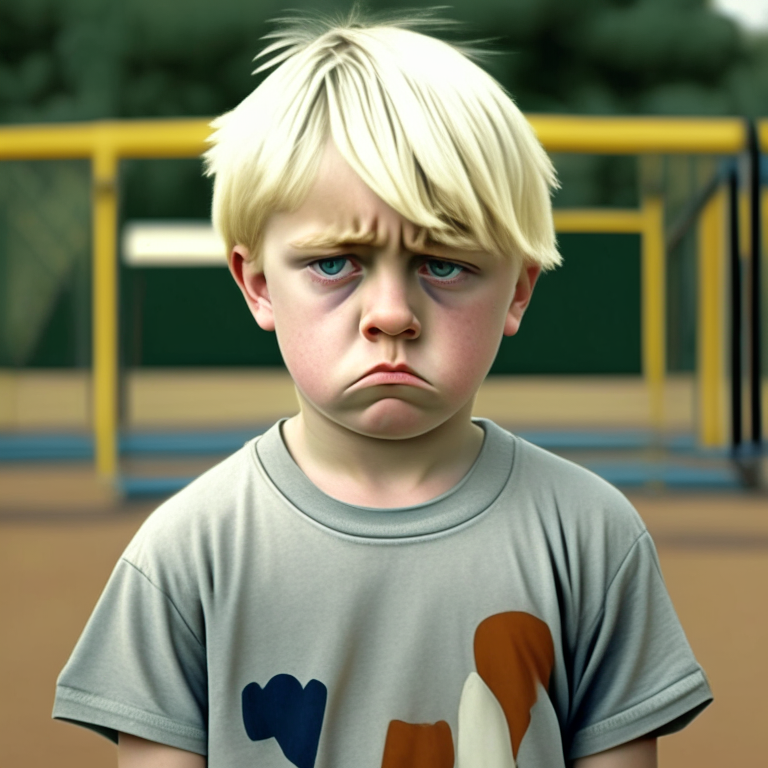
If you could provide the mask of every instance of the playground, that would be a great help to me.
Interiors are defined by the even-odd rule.
[[[768,125],[735,119],[577,118],[548,115],[531,117],[545,148],[561,157],[595,154],[636,162],[638,185],[632,205],[559,206],[555,217],[566,266],[544,279],[530,314],[531,332],[502,347],[474,411],[618,484],[634,503],[657,543],[665,580],[694,651],[710,678],[716,701],[690,728],[659,743],[661,768],[711,768],[729,763],[749,768],[766,764],[761,732],[768,719],[768,609],[764,594],[768,576],[768,506],[763,452],[764,414],[761,222],[765,215],[759,154],[768,144]],[[236,296],[215,241],[201,221],[127,221],[118,204],[122,163],[198,157],[208,128],[204,120],[167,120],[0,128],[0,157],[31,190],[48,189],[47,216],[60,223],[74,196],[55,202],[56,174],[42,186],[45,164],[68,163],[59,178],[65,193],[85,168],[87,238],[62,238],[60,286],[50,290],[47,311],[18,297],[17,328],[39,325],[35,364],[0,367],[0,605],[4,618],[0,639],[0,740],[7,765],[91,768],[114,764],[114,747],[105,740],[50,719],[55,680],[122,550],[149,513],[167,497],[282,416],[296,412],[295,395],[273,339],[256,331]],[[597,277],[612,288],[605,304],[594,310],[580,298]],[[12,272],[14,232],[9,230],[0,266],[18,279],[19,297],[32,273]],[[51,241],[34,228],[24,247],[45,249]],[[79,280],[77,262],[64,252],[83,250],[88,280]],[[237,337],[244,353],[216,339]]]

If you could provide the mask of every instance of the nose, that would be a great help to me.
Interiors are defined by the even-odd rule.
[[[403,337],[407,339],[415,339],[420,335],[421,325],[409,299],[405,276],[382,276],[367,286],[364,309],[361,319],[360,331],[367,339],[372,341],[382,336],[395,337]]]

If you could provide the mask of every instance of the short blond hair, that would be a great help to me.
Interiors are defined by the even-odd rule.
[[[230,252],[235,245],[244,245],[258,260],[263,227],[272,212],[298,209],[315,177],[323,147],[330,137],[347,163],[382,200],[408,220],[424,229],[429,240],[460,248],[478,249],[547,269],[559,265],[551,208],[551,192],[557,185],[554,169],[531,127],[502,86],[469,58],[472,51],[413,30],[424,20],[417,15],[395,21],[363,21],[355,11],[342,23],[321,19],[291,24],[267,36],[275,40],[255,58],[274,55],[255,72],[278,65],[239,106],[212,121],[211,147],[205,154],[206,174],[215,176],[212,211],[213,222]]]

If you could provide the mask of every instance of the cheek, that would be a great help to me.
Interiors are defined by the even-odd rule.
[[[456,387],[475,386],[484,378],[494,359],[501,340],[505,313],[494,301],[475,301],[458,311],[448,312],[440,323],[436,332],[441,341],[439,345],[442,364],[448,367],[451,379]]]
[[[307,394],[316,393],[320,397],[329,380],[329,374],[338,363],[345,338],[345,327],[337,313],[329,312],[327,308],[315,306],[312,302],[302,302],[293,297],[289,300],[288,311],[279,311],[285,308],[282,302],[275,303],[274,298],[276,335],[285,364],[298,387]]]

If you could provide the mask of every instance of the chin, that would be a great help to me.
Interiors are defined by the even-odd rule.
[[[396,440],[414,438],[427,433],[438,427],[448,420],[452,414],[430,412],[406,402],[393,398],[388,398],[377,402],[351,418],[343,418],[340,423],[359,434],[380,439]]]

